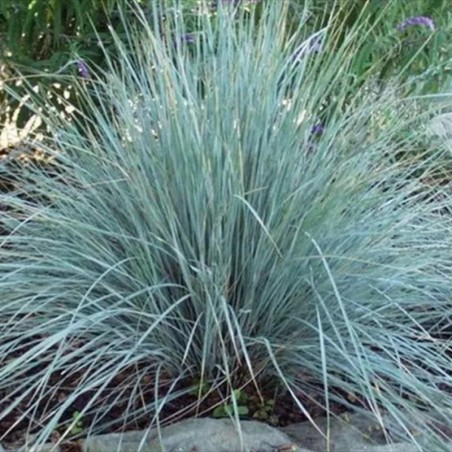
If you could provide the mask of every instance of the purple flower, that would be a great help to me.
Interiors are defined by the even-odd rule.
[[[313,125],[311,129],[311,135],[315,135],[318,136],[323,134],[325,130],[324,124],[318,123],[314,125]]]
[[[197,41],[195,41],[195,36],[191,33],[187,33],[180,36],[180,41],[187,44],[193,44]]]
[[[257,3],[261,0],[213,0],[210,5],[211,9],[217,9],[220,3],[223,5],[235,6],[253,4]]]
[[[317,141],[315,137],[319,137],[321,135],[325,132],[325,126],[321,123],[315,123],[311,128],[310,134],[307,143],[307,149],[308,153],[312,153],[316,149],[317,145],[316,143]]]
[[[79,60],[76,64],[77,64],[77,68],[79,73],[81,77],[87,79],[90,77],[90,73],[87,65],[86,64],[83,60]]]
[[[307,55],[312,54],[318,54],[322,52],[324,39],[324,35],[319,35],[321,34],[316,33],[303,42],[295,51],[292,55],[291,58],[292,61],[299,61]]]
[[[430,18],[425,16],[416,16],[407,19],[399,24],[397,27],[398,31],[403,31],[407,28],[411,26],[418,25],[430,28],[431,32],[435,30],[435,25],[434,21]]]
[[[196,43],[196,39],[194,34],[192,33],[186,33],[178,36],[173,41],[175,46],[178,47],[181,45],[188,44],[194,44]]]

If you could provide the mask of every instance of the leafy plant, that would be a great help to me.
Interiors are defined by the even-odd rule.
[[[246,416],[249,412],[247,405],[248,398],[244,392],[238,389],[234,389],[231,397],[234,400],[234,403],[224,404],[222,404],[216,407],[213,412],[213,417],[217,418],[230,417],[235,413],[240,417]],[[236,408],[233,407],[235,402],[236,406],[237,404]]]
[[[193,396],[203,396],[209,393],[210,392],[208,383],[204,381],[198,380],[195,386],[189,394]]]
[[[270,400],[266,400],[254,413],[252,417],[258,420],[265,421],[267,421],[270,417],[274,408],[274,403],[276,402],[272,399],[268,399]]]
[[[312,31],[317,31],[328,25],[331,34],[335,35],[334,45],[339,45],[350,36],[349,30],[359,29],[354,46],[355,55],[351,69],[353,76],[364,81],[371,75],[383,83],[395,77],[404,82],[411,80],[404,88],[412,92],[423,93],[440,92],[450,80],[451,76],[450,60],[452,55],[452,48],[448,40],[451,30],[449,4],[448,0],[439,0],[434,2],[427,0],[344,0],[337,1],[321,0],[305,1],[291,0],[293,22],[308,18],[307,23]],[[424,17],[432,20],[433,29],[421,24],[405,27],[399,27],[412,17]]]
[[[138,11],[139,27],[126,27],[126,45],[113,33],[117,59],[106,54],[107,67],[91,71],[91,78],[73,80],[85,107],[70,123],[45,106],[45,100],[29,107],[40,113],[52,133],[47,150],[58,167],[52,177],[29,165],[24,173],[23,189],[31,194],[27,200],[15,193],[2,196],[0,286],[0,418],[14,418],[6,435],[20,423],[37,430],[36,444],[43,444],[83,399],[84,423],[92,434],[109,428],[108,411],[121,407],[120,426],[144,418],[150,427],[168,422],[185,411],[182,403],[194,380],[207,383],[211,393],[220,387],[225,395],[252,385],[256,391],[274,380],[291,394],[298,410],[311,420],[311,404],[319,404],[329,413],[334,402],[380,420],[386,413],[402,437],[423,447],[412,431],[422,429],[430,447],[447,447],[447,438],[430,420],[435,417],[448,424],[447,408],[451,406],[449,341],[439,335],[439,326],[450,322],[452,291],[452,216],[440,213],[451,204],[451,185],[426,185],[424,178],[436,172],[449,151],[435,143],[421,155],[413,150],[431,113],[415,99],[400,99],[397,84],[384,86],[376,97],[370,80],[359,84],[351,74],[358,28],[337,47],[327,40],[325,53],[294,56],[311,37],[301,25],[289,41],[283,29],[289,20],[286,2],[267,2],[257,22],[240,12],[233,19],[226,8],[213,19],[208,14],[199,18],[201,31],[193,42],[175,43],[173,32],[185,33],[184,15],[168,18],[173,28],[157,29]],[[334,98],[325,127],[313,138],[326,98]],[[77,382],[63,400],[47,403],[70,378]],[[238,396],[231,415],[240,418]],[[352,394],[362,403],[356,407],[345,394]],[[407,156],[402,163],[393,157],[400,152]]]
[[[71,425],[70,432],[73,435],[77,435],[83,432],[84,431],[83,418],[81,413],[77,411],[74,411],[73,416],[72,414],[73,421]]]
[[[121,0],[69,0],[65,1],[53,0],[3,0],[0,5],[0,32],[3,38],[3,55],[16,62],[36,66],[40,61],[42,66],[56,70],[66,62],[68,53],[76,51],[80,52],[86,56],[98,53],[96,49],[99,37],[109,40],[106,27],[110,21],[117,22],[118,11],[126,6],[127,1]]]

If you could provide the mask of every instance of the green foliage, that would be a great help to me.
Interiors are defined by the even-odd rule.
[[[1,0],[0,5],[0,61],[2,65],[2,82],[13,86],[20,82],[15,74],[18,68],[22,74],[40,74],[34,80],[35,85],[47,91],[52,84],[58,81],[56,76],[50,78],[49,74],[59,71],[77,73],[76,61],[81,58],[102,62],[102,52],[99,42],[107,49],[112,41],[107,30],[108,24],[118,25],[118,8],[126,4],[126,0]],[[0,115],[2,124],[11,120],[3,104],[16,109],[17,103],[6,94],[0,85],[0,100],[2,104]],[[21,111],[16,121],[18,127],[22,128],[30,118],[25,111]],[[47,75],[42,73],[48,71]]]
[[[199,380],[198,379],[195,386],[189,394],[193,396],[204,396],[210,392],[209,386],[207,382]]]
[[[77,435],[83,432],[84,431],[83,418],[82,414],[78,411],[74,411],[73,416],[72,415],[73,421],[70,429],[70,433],[73,435]]]
[[[360,30],[354,45],[355,58],[350,69],[351,74],[364,82],[371,76],[383,83],[396,77],[405,83],[408,79],[411,83],[405,86],[407,92],[435,93],[441,91],[451,80],[451,70],[452,48],[449,37],[452,31],[452,20],[449,0],[432,1],[428,0],[347,0],[334,1],[326,0],[313,0],[309,2],[295,0],[291,2],[293,9],[293,20],[298,20],[302,17],[308,17],[308,23],[314,31],[329,26],[330,34],[335,35],[335,45],[341,45],[351,29]],[[434,32],[422,27],[410,27],[401,33],[396,27],[405,20],[415,16],[426,16],[431,18],[437,26]]]
[[[216,407],[213,412],[213,417],[218,418],[231,417],[236,413],[239,417],[243,417],[249,414],[249,410],[246,405],[248,400],[246,393],[238,389],[234,389],[231,396],[234,402],[227,404],[222,404]]]
[[[188,382],[199,381],[201,388],[233,395],[232,403],[222,404],[224,413],[239,418],[247,406],[241,399],[247,384],[257,388],[275,380],[292,395],[297,408],[309,417],[305,400],[315,400],[329,412],[332,401],[352,408],[344,394],[354,394],[379,420],[384,411],[409,441],[417,442],[413,432],[419,428],[428,435],[429,447],[444,448],[446,439],[429,421],[431,413],[446,423],[452,395],[441,388],[449,386],[452,368],[446,340],[438,335],[438,327],[450,321],[452,293],[452,217],[441,212],[450,207],[451,186],[425,185],[425,178],[435,173],[450,151],[431,139],[421,156],[415,144],[425,139],[424,126],[431,112],[414,98],[399,99],[399,86],[386,84],[375,95],[373,79],[364,83],[350,75],[355,61],[354,45],[360,42],[360,27],[352,28],[341,44],[327,33],[325,46],[336,50],[295,60],[292,55],[309,36],[310,29],[301,24],[289,41],[284,31],[289,19],[285,2],[270,2],[259,12],[240,12],[234,21],[226,9],[215,17],[199,16],[199,33],[193,43],[173,41],[187,30],[183,15],[167,19],[172,27],[159,29],[139,15],[140,25],[126,27],[126,45],[113,33],[116,58],[105,53],[106,67],[93,72],[90,80],[73,79],[86,113],[78,112],[70,123],[48,108],[41,111],[57,148],[48,147],[59,169],[51,177],[30,165],[24,174],[23,190],[31,192],[29,200],[15,194],[0,196],[6,213],[1,217],[0,310],[0,356],[7,357],[0,371],[1,417],[10,415],[16,405],[27,404],[22,420],[41,427],[36,443],[44,443],[82,395],[86,401],[82,419],[90,415],[92,435],[107,427],[102,413],[121,403],[125,423],[144,417],[152,425],[164,421],[162,413],[193,389]],[[63,383],[54,376],[77,376],[78,385],[55,407],[49,408],[47,401]],[[314,139],[311,131],[329,102],[327,128]],[[144,377],[154,382],[153,400],[139,397]],[[104,389],[113,394],[113,401],[105,402]],[[403,162],[394,157],[401,153],[406,156]],[[35,108],[46,106],[44,98]]]
[[[3,54],[14,62],[30,66],[56,70],[68,61],[68,55],[77,53],[84,57],[92,57],[100,54],[98,46],[99,38],[105,39],[104,46],[108,43],[109,35],[106,31],[108,23],[118,24],[118,9],[123,8],[127,4],[126,0],[18,0],[3,0],[0,5],[0,33],[3,43]]]
[[[270,418],[272,414],[275,402],[273,399],[271,399],[264,401],[264,402],[253,414],[253,418],[262,421],[268,421]]]
[[[249,411],[248,407],[247,407],[243,405],[238,405],[236,409],[237,410],[234,410],[234,406],[231,404],[223,404],[219,406],[213,411],[213,417],[216,418],[224,418],[233,416],[235,411],[240,418],[245,416],[247,415]]]

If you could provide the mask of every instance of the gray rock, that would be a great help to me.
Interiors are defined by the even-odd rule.
[[[391,440],[387,433],[385,426],[378,423],[373,417],[360,413],[350,415],[346,414],[335,418],[331,417],[328,424],[327,418],[322,418],[316,419],[316,425],[323,435],[310,423],[306,422],[285,427],[280,430],[289,435],[296,443],[304,446],[315,452],[323,452],[327,451],[338,452],[419,452],[419,448],[408,443],[402,442],[392,444],[388,444]]]
[[[386,445],[390,439],[387,434],[385,428],[377,423],[374,418],[357,413],[352,415],[347,414],[337,417],[330,417],[329,422],[326,417],[315,419],[317,429],[309,422],[290,425],[281,429],[298,443],[317,452],[328,450],[345,450],[353,444],[360,444],[361,446],[372,445]]]
[[[162,428],[159,433],[156,429],[149,431],[119,433],[91,437],[82,442],[83,452],[249,452],[387,452],[452,451],[452,441],[449,447],[442,445],[436,446],[431,443],[428,433],[417,432],[416,437],[419,445],[403,441],[403,437],[398,430],[396,423],[387,416],[383,416],[380,423],[371,413],[346,414],[336,417],[315,419],[316,427],[309,422],[300,423],[277,429],[256,421],[241,421],[240,425],[241,433],[240,437],[235,423],[228,419],[190,419]],[[59,452],[59,448],[51,444],[36,449],[27,446],[8,450],[24,452]],[[427,423],[435,421],[437,416],[431,415],[422,419]],[[441,417],[441,422],[448,422],[450,412]],[[0,452],[4,451],[0,445]]]
[[[405,418],[410,426],[411,424],[410,432],[415,438],[421,449],[428,452],[433,451],[452,451],[452,409],[445,409],[440,412],[434,411],[426,411],[421,414],[421,412],[405,413]],[[386,414],[384,417],[384,422],[390,435],[394,442],[406,440],[406,433],[395,419]],[[449,439],[447,447],[436,438],[432,438],[432,431],[439,433],[445,438]]]
[[[234,423],[228,419],[215,419],[206,418],[202,419],[189,419],[161,429],[161,442],[155,429],[147,434],[136,432],[121,434],[104,435],[87,439],[83,447],[83,452],[139,452],[158,452],[162,451],[169,452],[230,452],[247,451],[272,452],[286,446],[288,451],[293,442],[286,434],[268,425],[254,421],[244,421],[240,422],[241,432],[241,439]],[[311,452],[304,449],[298,448],[296,452]]]
[[[49,443],[48,444],[44,444],[39,446],[23,446],[19,448],[10,448],[5,451],[7,452],[61,452],[61,451],[60,447],[55,445],[56,444]],[[0,452],[4,451],[4,449],[0,449]]]
[[[135,431],[137,432],[116,433],[94,436],[88,438],[84,441],[83,448],[83,452],[112,452],[116,451],[127,452],[139,452],[137,451],[146,452],[159,452],[163,449],[159,448],[151,449],[149,443],[149,434],[142,431]]]
[[[344,449],[344,452],[354,451],[367,452],[419,452],[419,448],[412,445],[404,442],[392,444],[374,446],[366,444],[358,444],[354,446],[358,448],[350,449]],[[335,449],[338,452],[342,449]]]

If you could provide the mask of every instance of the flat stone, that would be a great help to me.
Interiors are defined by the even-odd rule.
[[[448,450],[452,451],[452,409],[444,409],[440,412],[434,410],[426,411],[422,413],[416,412],[410,414],[405,413],[406,418],[412,426],[418,426],[410,429],[411,433],[415,438],[422,450],[439,450]],[[393,419],[388,415],[384,415],[384,422],[390,435],[394,442],[406,440],[406,435],[403,431],[402,427]],[[432,443],[433,439],[429,433],[429,429],[434,430],[449,440],[447,449],[444,445]],[[425,425],[425,429],[421,428]]]
[[[316,428],[309,422],[294,424],[281,428],[281,430],[293,439],[296,443],[301,445],[316,452],[323,452],[327,450],[335,451],[350,450],[357,451],[372,450],[367,447],[378,445],[386,445],[389,439],[384,429],[372,417],[361,414],[346,414],[341,416],[328,418],[324,417],[315,420]]]
[[[81,441],[83,452],[241,452],[351,452],[419,452],[419,450],[452,450],[452,441],[449,448],[433,446],[427,433],[418,432],[415,436],[419,444],[405,443],[397,425],[387,416],[383,416],[379,423],[371,413],[361,412],[328,418],[324,417],[315,419],[315,426],[308,422],[294,424],[278,429],[256,421],[241,421],[239,434],[235,423],[229,419],[190,419],[156,430],[108,434],[91,437]],[[35,452],[60,452],[52,443],[39,448],[27,447],[9,449],[6,451]],[[428,416],[424,415],[426,424],[437,420],[434,414]],[[447,422],[448,412],[437,421]],[[448,434],[447,428],[443,433]],[[0,452],[5,450],[0,447]]]
[[[285,433],[297,444],[316,452],[323,452],[327,451],[336,452],[419,452],[420,448],[427,450],[442,450],[428,447],[428,439],[419,434],[416,438],[421,446],[399,440],[402,436],[393,434],[399,429],[389,428],[391,424],[388,417],[383,417],[380,424],[371,414],[357,413],[343,415],[333,418],[319,418],[315,420],[317,429],[310,422],[305,422],[288,426],[280,429]],[[445,450],[452,450],[452,442],[450,448]]]
[[[132,431],[134,432],[116,433],[94,436],[85,439],[83,446],[83,452],[106,452],[123,451],[158,452],[162,451],[162,447],[151,449],[149,442],[149,434],[144,431]]]
[[[122,434],[103,435],[87,439],[84,444],[83,452],[110,452],[117,451],[126,452],[130,451],[153,452],[227,452],[248,451],[271,452],[286,447],[287,451],[294,443],[286,434],[268,425],[255,421],[240,421],[241,433],[240,436],[235,425],[230,419],[217,419],[203,418],[201,419],[189,419],[161,429],[161,441],[155,429],[148,433],[140,432],[130,432]],[[309,450],[297,448],[297,452],[310,452]]]
[[[0,448],[0,452],[61,452],[61,448],[51,443],[47,443],[49,444],[45,444],[38,446],[23,446],[19,448],[9,448],[5,450],[5,449]]]
[[[419,448],[408,443],[401,442],[399,443],[373,446],[368,444],[363,444],[357,443],[354,447],[356,448],[350,449],[343,449],[345,452],[345,450],[350,451],[354,450],[362,452],[419,452]],[[335,449],[338,452],[342,450],[342,449]]]

